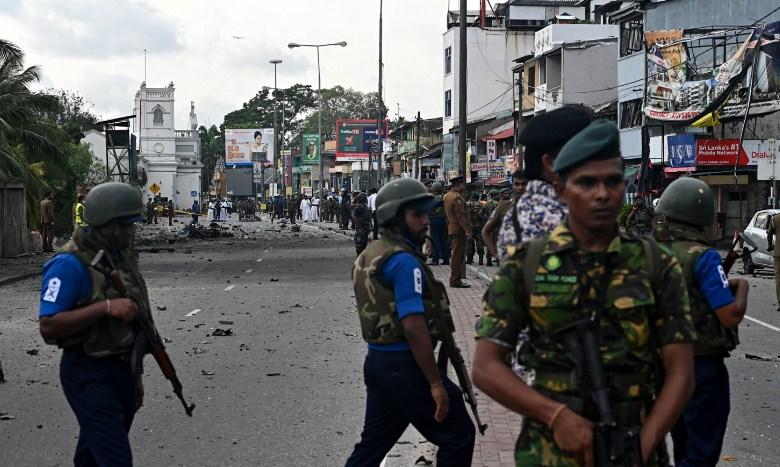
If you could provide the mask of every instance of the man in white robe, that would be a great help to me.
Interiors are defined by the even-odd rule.
[[[311,202],[311,221],[314,222],[319,222],[320,218],[319,207],[319,202],[320,202],[319,198],[314,197]]]
[[[309,222],[311,219],[311,203],[308,198],[304,196],[299,207],[302,217],[303,222]]]

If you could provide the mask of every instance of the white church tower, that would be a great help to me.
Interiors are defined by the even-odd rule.
[[[197,120],[194,110],[194,102],[191,102],[190,117],[190,128],[186,130],[174,130],[174,97],[175,89],[172,81],[166,88],[149,88],[144,81],[135,96],[134,113],[136,117],[133,131],[139,138],[139,160],[147,175],[147,182],[144,188],[146,197],[153,197],[157,189],[160,196],[173,200],[177,209],[185,209],[190,207],[195,199],[199,199],[201,184],[200,143],[197,127]]]

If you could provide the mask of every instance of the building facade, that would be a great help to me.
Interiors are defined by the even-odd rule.
[[[191,103],[189,117],[189,128],[185,130],[176,130],[174,124],[175,89],[172,82],[165,88],[149,88],[144,81],[135,96],[133,132],[137,136],[138,144],[139,167],[146,173],[146,182],[143,192],[150,198],[156,194],[174,201],[174,205],[180,209],[189,208],[193,201],[200,198],[202,167],[200,160],[200,141],[193,101]]]

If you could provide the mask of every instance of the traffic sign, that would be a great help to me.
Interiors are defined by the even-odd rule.
[[[161,189],[161,187],[156,183],[151,183],[153,184],[149,187],[149,191],[153,193],[153,194],[157,194]]]

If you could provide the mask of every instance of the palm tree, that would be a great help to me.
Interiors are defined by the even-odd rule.
[[[43,162],[31,163],[29,155],[36,153],[55,155],[59,152],[47,137],[50,126],[39,119],[44,112],[56,109],[58,99],[42,92],[34,92],[30,90],[30,85],[40,80],[40,69],[35,66],[24,68],[24,52],[10,41],[0,39],[0,177],[22,178],[26,184],[28,221],[30,226],[35,224],[37,203],[47,186],[43,178],[45,167]]]

